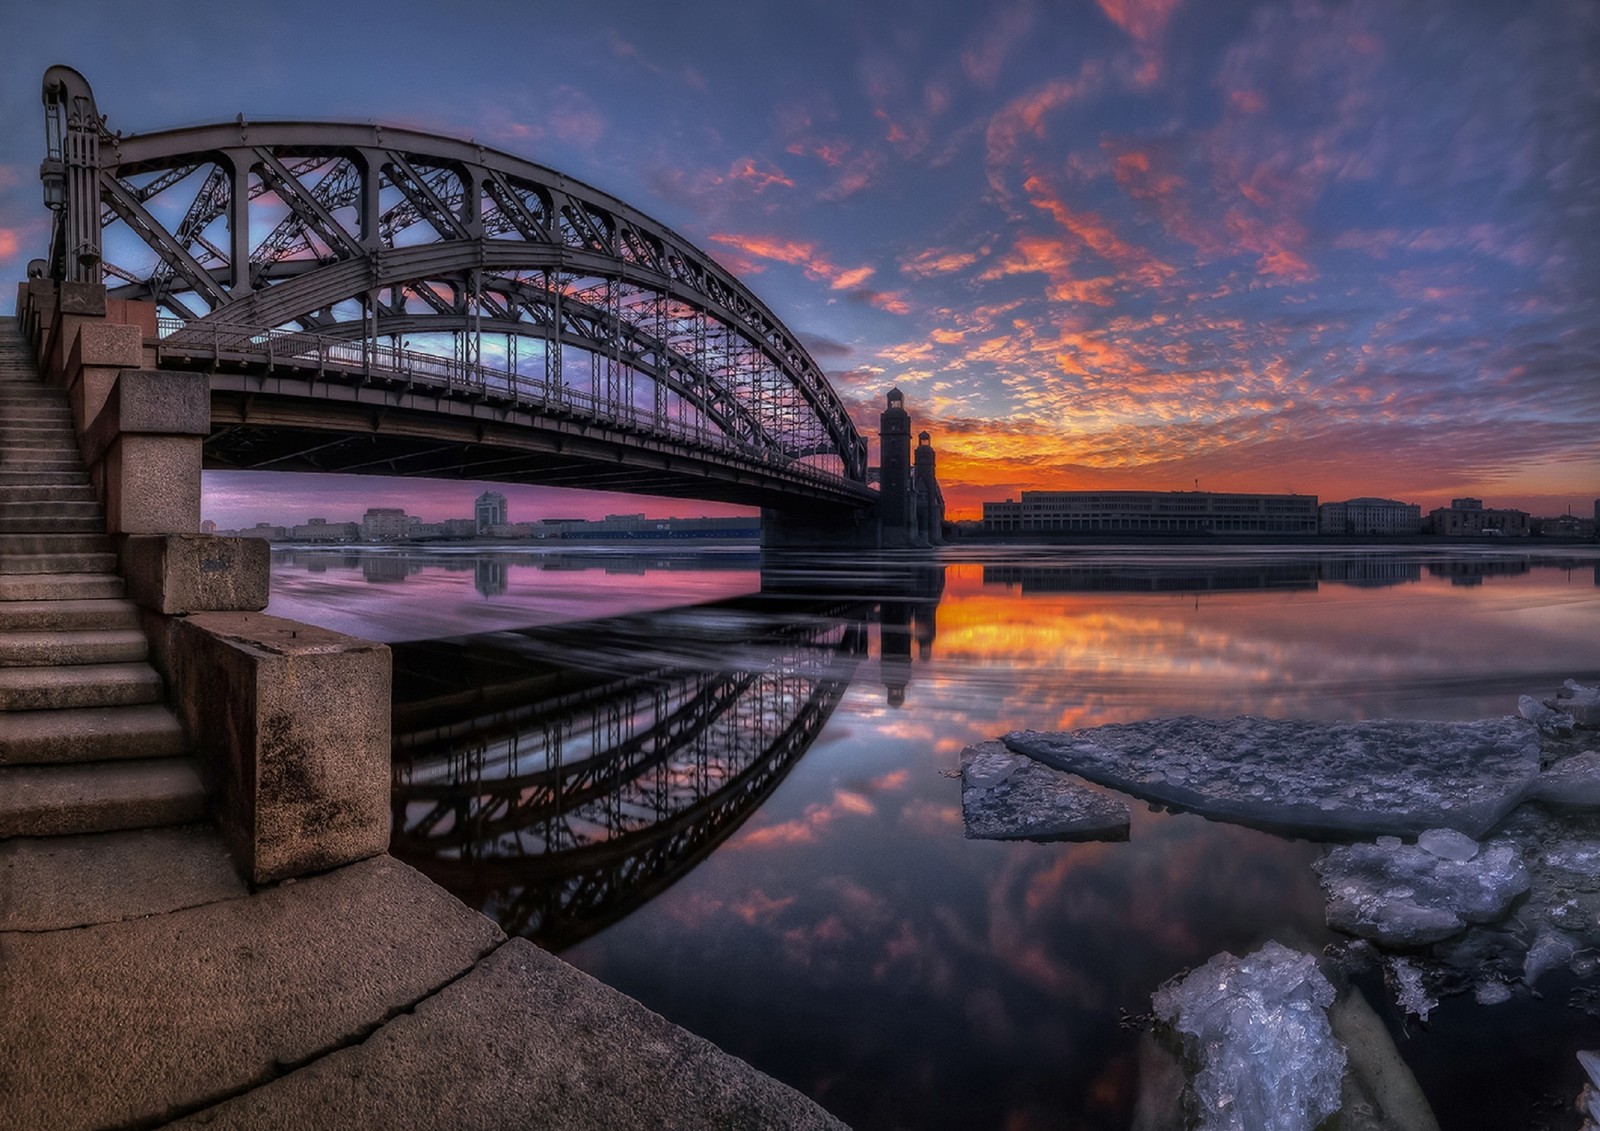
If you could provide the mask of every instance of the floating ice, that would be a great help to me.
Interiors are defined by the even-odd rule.
[[[1479,847],[1476,841],[1469,837],[1452,829],[1429,829],[1420,834],[1417,843],[1419,847],[1439,858],[1456,862],[1464,862],[1472,860],[1478,853]]]
[[[1529,792],[1529,799],[1560,806],[1593,807],[1600,806],[1600,751],[1581,751],[1555,761],[1541,774]]]
[[[977,839],[1038,839],[1127,840],[1130,816],[1126,803],[1084,786],[1065,773],[1008,750],[1001,742],[993,741],[970,746],[962,752],[962,803],[966,837]]]
[[[1541,976],[1551,970],[1564,966],[1571,962],[1577,950],[1575,942],[1560,931],[1540,932],[1525,955],[1523,977],[1528,986],[1533,987]]]
[[[1315,865],[1328,896],[1327,918],[1330,926],[1390,946],[1417,946],[1445,939],[1472,923],[1490,923],[1504,917],[1513,901],[1530,887],[1530,878],[1516,845],[1498,840],[1482,847],[1453,830],[1425,830],[1414,847],[1402,844],[1356,844],[1337,847]]]
[[[1422,969],[1407,959],[1401,958],[1391,958],[1387,963],[1394,986],[1396,1001],[1406,1013],[1416,1016],[1425,1023],[1432,1009],[1438,1007],[1438,1000],[1429,994]]]
[[[1336,994],[1312,957],[1272,942],[1242,959],[1224,951],[1182,979],[1162,986],[1153,996],[1154,1014],[1181,1035],[1187,1059],[1195,1065],[1191,1086],[1201,1112],[1200,1131],[1308,1131],[1338,1109],[1347,1053],[1333,1036],[1326,1011]]]
[[[1473,990],[1475,1000],[1477,1004],[1486,1006],[1500,1004],[1512,998],[1512,991],[1508,985],[1496,978],[1485,978],[1476,985]]]
[[[1517,703],[1520,716],[1536,725],[1541,731],[1551,734],[1565,736],[1573,733],[1574,725],[1572,717],[1566,713],[1547,706],[1530,695],[1522,695]]]
[[[1183,807],[1213,818],[1290,831],[1415,835],[1431,828],[1450,827],[1476,838],[1490,830],[1520,801],[1539,776],[1541,746],[1537,728],[1513,717],[1458,723],[1379,720],[1347,723],[1325,723],[1243,717],[1222,721],[1186,716],[1058,733],[1016,732],[1004,736],[1008,748],[1146,800]]]
[[[1581,685],[1569,678],[1556,693],[1555,701],[1547,701],[1547,705],[1569,715],[1578,728],[1600,728],[1600,688]]]

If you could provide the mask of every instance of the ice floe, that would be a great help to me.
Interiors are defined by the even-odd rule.
[[[966,837],[976,839],[1127,840],[1130,819],[1126,803],[1084,785],[1067,774],[1012,751],[996,740],[967,747],[961,754],[962,804]]]
[[[1328,896],[1327,919],[1331,927],[1392,947],[1414,947],[1446,939],[1473,923],[1491,923],[1504,917],[1515,899],[1530,888],[1530,877],[1516,844],[1496,840],[1481,847],[1454,829],[1425,830],[1413,846],[1388,836],[1375,843],[1337,846],[1315,865]]]
[[[1014,732],[1003,737],[1007,748],[1145,800],[1181,807],[1212,818],[1300,833],[1416,835],[1429,829],[1449,827],[1479,839],[1517,805],[1540,778],[1541,742],[1537,727],[1514,717],[1460,723],[1387,720],[1333,723],[1242,717],[1222,721],[1187,716],[1060,733]]]
[[[1193,1069],[1191,1085],[1202,1131],[1309,1131],[1339,1108],[1347,1051],[1332,1033],[1327,1011],[1336,993],[1311,956],[1270,941],[1259,950],[1240,959],[1225,951],[1189,974],[1156,990],[1152,1000],[1156,1017],[1178,1034]]]

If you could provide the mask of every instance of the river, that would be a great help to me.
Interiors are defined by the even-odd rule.
[[[857,1128],[1126,1128],[1141,1103],[1140,1042],[1155,987],[1223,950],[1244,954],[1269,938],[1314,952],[1343,941],[1326,924],[1314,863],[1325,845],[1134,803],[1130,839],[1119,843],[984,842],[964,839],[957,774],[962,747],[1017,728],[1062,729],[1180,714],[1459,720],[1514,713],[1519,694],[1549,695],[1566,678],[1600,683],[1600,549],[1135,547],[956,548],[931,557],[767,562],[750,549],[275,548],[271,612],[392,643],[396,666],[394,852],[519,933],[816,1099]],[[1577,1127],[1578,1049],[1600,1047],[1600,974],[1583,954],[1497,1005],[1454,993],[1423,1023],[1394,1009],[1379,974],[1357,976],[1445,1127]]]

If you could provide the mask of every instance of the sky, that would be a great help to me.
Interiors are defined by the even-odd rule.
[[[467,137],[573,175],[674,228],[739,276],[806,344],[871,437],[887,389],[901,387],[917,427],[931,430],[951,517],[977,517],[981,501],[1042,489],[1236,490],[1402,498],[1430,509],[1464,494],[1542,514],[1590,513],[1600,495],[1600,0],[1257,0],[927,0],[923,2],[557,3],[484,1],[474,5],[142,2],[138,7],[58,0],[8,0],[0,14],[0,275],[20,280],[48,235],[36,172],[44,148],[39,79],[57,61],[84,73],[111,128],[139,132],[236,117],[378,121]],[[357,518],[366,505],[402,505],[428,519],[465,514],[481,486],[208,472],[206,512],[223,523]],[[512,515],[727,512],[707,504],[511,488]]]

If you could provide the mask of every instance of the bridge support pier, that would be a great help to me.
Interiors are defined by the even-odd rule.
[[[873,509],[865,507],[820,507],[802,510],[780,510],[768,507],[762,509],[761,544],[764,550],[785,551],[877,549],[880,543],[878,517]]]

